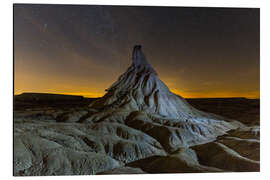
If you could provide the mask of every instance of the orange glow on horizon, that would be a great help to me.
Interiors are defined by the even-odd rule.
[[[102,95],[102,93],[98,93],[84,92],[66,92],[54,91],[51,91],[47,92],[31,92],[34,93],[44,93],[55,94],[70,95],[82,96],[86,98],[97,98],[102,97],[105,93],[105,91]],[[19,95],[23,93],[32,93],[30,92],[21,92],[15,91],[14,95]]]
[[[204,93],[196,92],[190,93],[186,92],[181,92],[177,90],[171,90],[172,92],[185,98],[233,98],[242,97],[250,99],[259,99],[260,97],[260,93],[258,92],[250,93],[248,94],[249,93],[244,94],[246,93],[227,92],[212,92]]]
[[[231,98],[242,97],[250,99],[258,99],[260,98],[260,94],[259,92],[255,92],[250,94],[237,93],[231,92],[227,92],[203,93],[198,92],[190,93],[177,90],[174,89],[170,91],[172,92],[183,97],[184,98]],[[56,94],[71,95],[75,95],[82,96],[86,98],[98,98],[103,96],[107,93],[104,91],[104,93],[98,92],[67,92],[55,91],[51,91],[49,92],[34,92],[37,93],[49,93]],[[24,92],[15,91],[15,94],[13,95],[18,95]]]
[[[64,76],[43,73],[38,70],[34,71],[29,71],[30,66],[25,64],[19,63],[15,63],[14,82],[14,96],[25,92],[42,93],[64,94],[69,95],[78,95],[83,96],[87,98],[93,98],[102,97],[106,93],[105,89],[109,87],[114,82],[119,78],[117,77],[123,73],[121,72],[114,73],[110,76],[104,76],[100,80],[98,75],[89,76],[84,78],[78,77]],[[243,97],[247,98],[256,99],[260,98],[260,91],[253,88],[253,92],[251,88],[247,92],[244,87],[240,84],[226,84],[227,82],[222,83],[224,84],[218,85],[208,83],[208,86],[201,90],[200,89],[202,84],[199,84],[196,82],[189,81],[185,79],[181,79],[173,76],[166,77],[159,77],[169,88],[172,92],[185,98],[220,98]],[[224,90],[225,85],[230,87],[231,91],[227,91],[228,89]],[[166,72],[162,73],[166,75]]]

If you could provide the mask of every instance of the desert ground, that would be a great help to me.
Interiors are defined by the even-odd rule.
[[[14,175],[44,175],[85,174],[116,174],[157,173],[172,173],[195,172],[238,171],[259,171],[259,163],[260,158],[259,149],[259,134],[256,134],[255,127],[259,125],[259,99],[234,98],[205,98],[201,99],[185,99],[192,105],[200,110],[213,113],[237,120],[245,124],[254,126],[254,132],[248,129],[237,132],[233,130],[226,135],[221,137],[214,142],[188,149],[182,149],[178,152],[172,155],[157,155],[153,154],[146,158],[140,158],[145,152],[134,151],[136,160],[121,164],[116,160],[108,155],[104,165],[106,167],[91,167],[92,171],[80,169],[87,162],[77,159],[81,161],[76,170],[75,163],[73,168],[69,167],[72,171],[65,173],[63,169],[68,167],[59,165],[59,170],[53,173],[48,171],[44,172],[31,172],[32,158],[41,154],[34,154],[38,149],[32,147],[28,144],[24,144],[27,149],[17,152],[20,147],[20,143],[15,136],[14,149]],[[81,127],[71,121],[78,121],[84,118],[84,114],[88,113],[88,104],[97,99],[94,98],[85,98],[77,96],[66,96],[67,100],[32,100],[28,96],[34,96],[31,94],[24,94],[14,97],[14,133],[20,137],[22,135],[17,132],[23,124],[29,124],[28,133],[34,131],[33,126],[37,126],[40,124],[48,124],[47,129],[40,129],[33,133],[39,133],[39,138],[46,141],[43,145],[50,149],[49,142],[63,146],[69,147],[75,151],[81,150],[84,154],[85,161],[87,152],[98,152],[98,142],[91,141],[87,138],[88,134],[87,130],[89,127]],[[249,158],[256,164],[251,166],[249,163],[239,165],[234,163],[240,161],[231,155],[225,153],[227,149],[223,149],[218,142],[224,143],[228,147],[232,147],[237,154],[241,153],[242,158]],[[189,162],[178,155],[185,156],[185,153],[194,153],[196,158],[191,160],[191,163],[200,164],[207,166],[215,166],[220,168],[204,169],[189,168]],[[47,160],[48,155],[38,161],[41,163],[49,163],[48,166],[56,161],[64,161],[57,158],[64,158],[56,155]],[[26,165],[16,165],[16,161],[20,161]],[[58,128],[64,129],[63,134],[55,133],[62,130]],[[107,154],[109,150],[104,149],[102,154]],[[37,142],[36,146],[42,146],[42,142]],[[160,167],[160,161],[167,162]],[[212,152],[210,154],[207,149],[212,147]],[[223,160],[227,160],[228,165],[223,164]],[[29,100],[21,99],[24,95]],[[47,132],[53,134],[42,135]],[[116,158],[120,155],[111,155]],[[84,168],[92,166],[90,161],[90,164]],[[40,168],[45,165],[39,164]],[[59,127],[52,124],[59,124]],[[67,160],[70,164],[73,161]],[[121,131],[121,127],[118,127],[119,131]],[[130,130],[126,129],[126,134]],[[133,135],[135,139],[138,135]],[[212,159],[208,159],[211,154]],[[96,169],[94,173],[92,169]],[[111,164],[106,163],[111,162]]]

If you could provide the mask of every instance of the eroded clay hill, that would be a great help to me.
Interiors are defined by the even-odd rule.
[[[158,77],[157,73],[148,62],[142,51],[140,46],[135,46],[133,51],[132,64],[107,91],[103,97],[93,102],[86,108],[71,108],[63,110],[53,109],[47,109],[31,110],[15,113],[14,120],[14,175],[60,175],[103,174],[155,173],[215,172],[234,171],[259,171],[259,144],[259,126],[249,127],[237,121],[224,118],[220,116],[200,111],[192,107],[181,97],[172,93],[169,89]]]

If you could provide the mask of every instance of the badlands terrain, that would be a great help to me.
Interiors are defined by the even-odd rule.
[[[133,51],[132,64],[107,91],[103,97],[94,99],[78,96],[32,93],[25,93],[14,96],[14,155],[13,159],[15,176],[71,175],[110,174],[172,173],[232,172],[241,172],[260,171],[260,155],[259,100],[254,100],[242,98],[187,99],[187,100],[171,92],[167,86],[158,78],[158,74],[148,62],[142,51],[140,46],[135,46]]]

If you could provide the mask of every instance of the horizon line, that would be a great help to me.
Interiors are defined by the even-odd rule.
[[[83,92],[82,94],[74,93],[58,93],[42,92],[21,92],[23,93],[15,94],[14,92],[13,96],[15,96],[25,94],[52,94],[59,95],[76,96],[82,96],[84,98],[100,98],[103,96],[87,96],[83,95]],[[185,97],[178,94],[174,93],[175,94],[182,97],[186,99],[216,99],[229,98],[227,99],[232,98],[238,98],[255,99],[260,99],[260,95],[259,97],[253,97],[237,96],[229,96],[213,97],[199,97],[201,96],[195,97]]]

